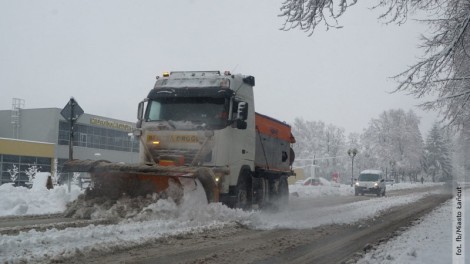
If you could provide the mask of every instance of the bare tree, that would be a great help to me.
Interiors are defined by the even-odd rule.
[[[470,1],[464,1],[455,0],[451,1],[443,2],[442,13],[438,19],[427,20],[433,29],[433,35],[429,37],[422,36],[422,47],[425,51],[425,57],[417,63],[405,71],[395,76],[400,83],[396,91],[408,91],[416,97],[420,98],[426,95],[433,94],[437,97],[435,100],[427,102],[422,105],[425,109],[430,109],[439,110],[448,123],[456,127],[461,127],[463,123],[470,119],[470,47],[469,43],[470,39]]]
[[[342,28],[337,24],[337,19],[351,6],[357,3],[357,0],[337,0],[339,1],[331,0],[286,0],[281,7],[281,12],[280,16],[284,16],[286,20],[282,29],[287,30],[298,28],[307,32],[308,32],[310,37],[318,25],[322,23],[326,26],[327,29],[332,28]]]
[[[409,15],[416,11],[424,11],[431,15],[431,19],[422,20],[430,25],[432,32],[429,36],[422,36],[422,47],[425,52],[424,57],[406,70],[393,77],[400,83],[395,91],[405,91],[418,98],[422,98],[428,95],[434,95],[434,99],[421,105],[425,109],[435,109],[440,111],[447,123],[460,129],[464,123],[470,121],[470,26],[470,0],[381,0],[372,8],[384,10],[379,18],[388,23],[396,23],[401,24],[406,22]],[[300,29],[305,31],[311,36],[316,28],[322,23],[328,28],[341,28],[337,20],[352,6],[358,2],[356,0],[287,0],[281,6],[281,16],[286,18],[282,30]]]
[[[280,7],[281,12],[280,16],[286,18],[282,30],[300,29],[306,31],[311,36],[316,28],[322,23],[328,31],[329,28],[343,28],[338,23],[338,19],[345,13],[347,9],[356,4],[358,0],[285,0]],[[380,8],[384,10],[382,14],[378,17],[388,23],[395,22],[399,24],[406,22],[409,14],[417,10],[435,10],[442,7],[443,0],[381,0],[372,8],[376,9]]]

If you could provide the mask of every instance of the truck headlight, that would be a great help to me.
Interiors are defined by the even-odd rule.
[[[378,183],[374,183],[374,187],[377,187],[378,185]]]
[[[358,186],[359,186],[359,182],[356,182],[355,185]]]

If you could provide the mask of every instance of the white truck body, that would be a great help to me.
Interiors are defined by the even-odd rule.
[[[154,87],[144,101],[139,104],[138,122],[137,126],[140,130],[140,159],[142,163],[156,163],[173,166],[201,166],[214,169],[214,176],[217,183],[221,201],[233,205],[240,199],[248,199],[250,204],[263,203],[274,197],[283,188],[284,195],[287,182],[283,182],[292,172],[291,167],[294,157],[290,144],[296,142],[290,133],[290,126],[269,117],[255,113],[253,89],[255,77],[242,75],[222,74],[216,71],[209,72],[193,71],[191,72],[173,72],[157,79]]]

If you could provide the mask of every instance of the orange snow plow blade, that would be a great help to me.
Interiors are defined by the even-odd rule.
[[[219,198],[218,186],[216,180],[215,173],[227,174],[228,172],[222,169],[214,169],[203,167],[177,166],[170,166],[135,164],[112,163],[107,161],[83,160],[72,160],[64,163],[63,172],[86,172],[90,174],[92,187],[89,192],[98,195],[106,196],[113,199],[117,199],[123,195],[134,196],[144,196],[148,194],[157,193],[179,200],[183,194],[183,190],[199,187],[197,182],[200,182],[205,191],[208,202],[218,202]]]

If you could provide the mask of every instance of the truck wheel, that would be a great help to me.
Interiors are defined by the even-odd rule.
[[[236,199],[235,208],[239,208],[245,210],[250,210],[252,205],[252,183],[251,174],[250,170],[246,169],[242,169],[239,176],[236,193]]]
[[[248,202],[247,195],[247,191],[246,191],[244,186],[241,186],[237,192],[237,198],[235,208],[239,208],[245,210],[249,209],[248,208]]]

